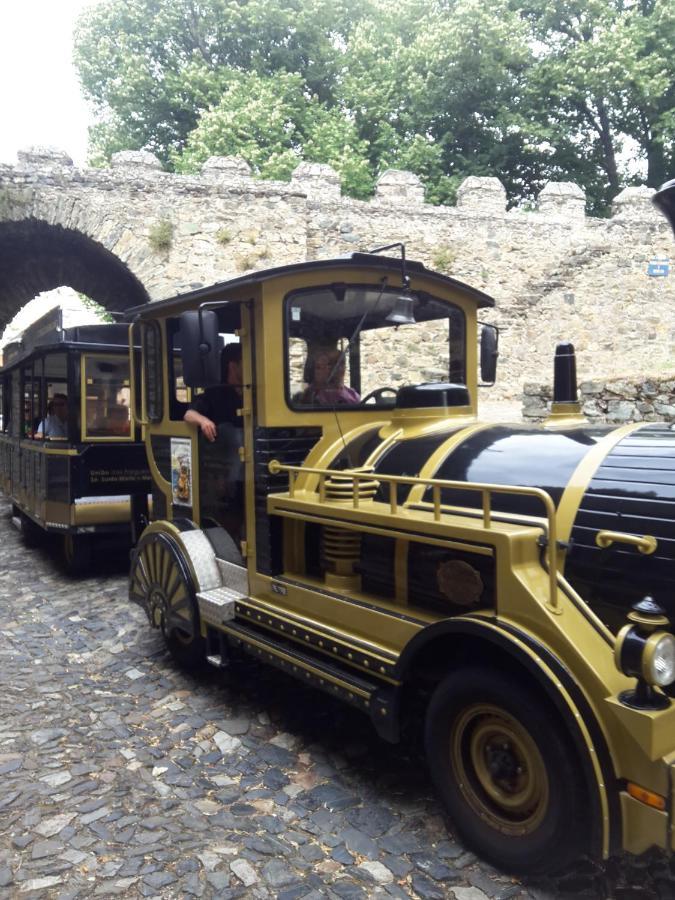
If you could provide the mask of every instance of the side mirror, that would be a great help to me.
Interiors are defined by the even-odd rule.
[[[216,313],[211,310],[187,311],[180,315],[180,342],[183,367],[183,380],[188,387],[205,387],[220,383],[221,379],[220,353],[221,349],[221,340],[218,328],[218,321]]]
[[[661,212],[666,216],[675,232],[675,178],[665,183],[656,194],[652,198],[654,203]]]
[[[481,382],[483,386],[490,386],[494,384],[496,380],[496,376],[498,353],[499,332],[496,326],[487,324],[482,324],[481,328],[480,347],[480,372]]]

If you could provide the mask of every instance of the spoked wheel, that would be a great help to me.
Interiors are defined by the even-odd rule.
[[[89,535],[80,535],[69,533],[63,534],[63,542],[62,546],[64,563],[67,572],[72,575],[80,574],[86,571],[90,567],[92,559],[92,543]]]
[[[585,850],[588,838],[588,814],[584,815],[583,788],[578,762],[562,726],[538,696],[504,673],[482,669],[463,669],[449,675],[439,686],[429,705],[426,728],[427,753],[432,776],[460,835],[476,852],[499,868],[518,873],[539,874],[560,869]]]
[[[175,660],[184,668],[197,668],[205,663],[205,642],[200,633],[200,624],[194,584],[189,568],[178,545],[166,534],[156,532],[142,537],[132,556],[130,579],[130,599],[144,607],[153,626],[162,630],[167,646]]]

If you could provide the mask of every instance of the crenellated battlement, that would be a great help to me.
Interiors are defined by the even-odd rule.
[[[670,349],[675,338],[675,317],[669,261],[673,248],[671,229],[651,203],[653,191],[644,187],[624,189],[615,199],[609,219],[586,216],[584,190],[569,181],[545,185],[533,207],[507,209],[506,189],[497,177],[469,177],[458,187],[456,205],[436,206],[425,202],[423,182],[413,173],[391,169],[380,174],[373,197],[364,201],[342,196],[339,175],[327,164],[301,162],[288,182],[257,179],[241,157],[211,157],[196,175],[168,173],[153,154],[141,150],[115,153],[108,168],[80,168],[61,150],[34,147],[20,152],[16,165],[0,165],[0,320],[7,321],[30,297],[65,283],[115,310],[226,280],[252,270],[305,260],[330,257],[402,241],[409,257],[494,295],[497,307],[485,316],[502,328],[499,382],[489,396],[520,396],[523,381],[537,381],[549,371],[555,342],[570,339],[577,347],[579,371],[583,378],[608,377],[631,370],[656,371],[672,366]],[[418,348],[430,373],[435,371],[434,347]]]
[[[184,175],[166,172],[158,158],[148,151],[123,151],[113,154],[109,169],[78,168],[64,151],[48,147],[32,147],[19,151],[17,166],[0,166],[0,184],[8,175],[19,183],[25,179],[34,182],[55,177],[93,183],[147,180],[151,184],[173,185],[177,190],[197,189],[200,184],[212,189],[264,191],[301,194],[313,201],[351,201],[341,196],[341,177],[330,165],[303,161],[294,171],[290,183],[254,178],[249,164],[241,157],[211,157],[204,162],[198,175]],[[441,210],[453,209],[469,215],[484,216],[508,215],[512,217],[535,214],[578,223],[585,219],[586,195],[582,188],[572,182],[549,182],[541,191],[533,208],[507,210],[506,189],[497,177],[469,176],[459,185],[456,206],[432,206],[425,202],[423,182],[418,175],[404,170],[388,169],[379,176],[371,203]],[[651,200],[654,190],[644,187],[628,187],[612,201],[612,218],[646,219],[655,217]]]

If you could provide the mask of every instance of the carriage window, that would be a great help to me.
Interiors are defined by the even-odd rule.
[[[2,433],[10,433],[11,412],[12,402],[12,390],[13,378],[17,378],[16,373],[9,373],[2,378]]]
[[[84,402],[85,438],[131,438],[129,361],[124,357],[84,355]]]
[[[23,367],[22,371],[23,381],[23,415],[21,433],[22,437],[36,437],[39,426],[43,418],[42,397],[42,360],[37,360],[32,363]]]
[[[68,422],[71,412],[68,391],[67,364],[67,357],[65,353],[46,354],[41,363],[44,377],[41,413],[36,426],[39,432],[37,436],[51,441],[56,440],[66,440],[69,428]]]
[[[168,349],[169,401],[169,417],[175,421],[182,420],[192,398],[192,389],[184,384],[183,367],[181,352],[179,318],[171,318],[166,320],[166,329]]]
[[[291,293],[286,299],[287,395],[292,408],[392,408],[399,386],[431,382],[466,383],[465,318],[462,310],[452,304],[419,292],[403,298],[400,290],[340,285]]]
[[[144,386],[146,405],[146,411],[148,418],[151,422],[161,421],[163,413],[163,398],[162,381],[163,377],[161,335],[159,326],[157,322],[146,322],[142,332],[143,354],[145,366],[144,371]]]

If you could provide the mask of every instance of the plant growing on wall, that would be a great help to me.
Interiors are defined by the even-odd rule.
[[[444,246],[436,248],[432,256],[432,262],[433,268],[445,274],[449,274],[452,270],[454,264],[457,258],[457,251],[453,248]]]
[[[167,252],[172,246],[174,231],[174,226],[172,222],[166,219],[162,219],[151,226],[148,237],[150,245],[155,252]]]

